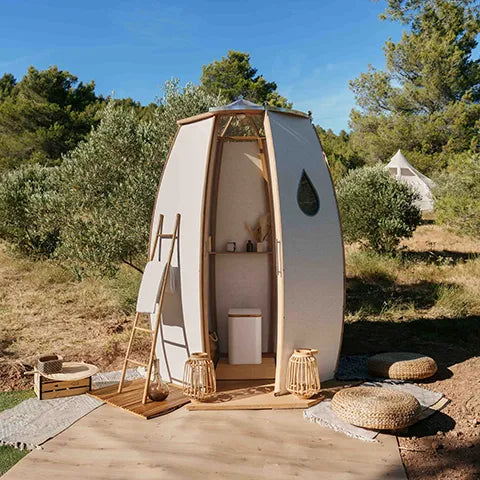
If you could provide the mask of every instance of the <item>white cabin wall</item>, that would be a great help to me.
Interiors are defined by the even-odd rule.
[[[178,269],[176,290],[174,294],[166,294],[162,317],[162,323],[156,347],[156,354],[160,363],[162,378],[179,383],[182,381],[184,364],[190,353],[204,350],[202,321],[200,273],[202,251],[203,217],[203,202],[206,179],[206,175],[214,124],[214,117],[182,126],[178,132],[162,177],[156,201],[152,222],[152,232],[156,232],[160,215],[164,215],[163,233],[173,233],[176,213],[181,215],[178,243],[173,256],[172,265]],[[165,265],[172,240],[164,239],[161,243],[162,248],[160,262]],[[151,239],[150,251],[152,251],[153,239]]]
[[[320,143],[309,119],[280,113],[267,112],[265,126],[272,179],[277,238],[281,243],[279,255],[281,259],[281,271],[277,277],[279,296],[279,321],[277,351],[276,393],[286,393],[285,381],[289,358],[295,348],[315,348],[319,350],[318,359],[320,379],[327,380],[334,376],[341,344],[343,327],[344,291],[344,268],[343,245],[338,211],[332,182],[322,151]],[[304,169],[316,190],[320,203],[319,211],[313,216],[305,215],[300,208],[297,199],[298,186]]]
[[[227,241],[236,241],[238,251],[245,251],[247,241],[251,238],[244,223],[254,226],[259,217],[269,211],[266,183],[262,175],[261,161],[257,142],[224,142],[221,161],[217,208],[215,252],[225,252]],[[265,353],[269,348],[271,317],[271,254],[238,254],[215,255],[215,261],[217,326],[221,353],[227,353],[228,345],[227,316],[229,308],[260,308],[262,312],[262,349]]]

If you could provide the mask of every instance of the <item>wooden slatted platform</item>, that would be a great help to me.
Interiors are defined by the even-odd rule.
[[[117,384],[91,391],[88,394],[105,402],[113,406],[121,408],[133,414],[141,417],[147,419],[153,418],[170,412],[188,403],[189,399],[183,395],[181,388],[169,383],[170,393],[166,400],[159,402],[155,402],[148,400],[146,404],[142,404],[143,391],[145,383],[145,379],[138,379],[125,383],[122,393],[117,392],[118,388]]]

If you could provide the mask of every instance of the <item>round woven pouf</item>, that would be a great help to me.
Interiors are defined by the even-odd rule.
[[[418,353],[404,352],[391,352],[371,356],[368,361],[368,370],[370,375],[393,379],[404,380],[416,380],[428,378],[434,375],[437,371],[437,363],[431,358]]]
[[[398,430],[413,424],[418,420],[421,412],[421,406],[413,395],[389,388],[377,387],[352,387],[337,392],[332,399],[332,409],[337,416],[348,423],[361,427],[380,430]]]

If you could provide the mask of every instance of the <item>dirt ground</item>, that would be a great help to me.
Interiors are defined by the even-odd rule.
[[[453,337],[448,345],[440,345],[435,348],[419,345],[420,348],[426,348],[436,359],[439,364],[439,372],[431,381],[424,384],[425,388],[429,388],[443,393],[450,401],[446,408],[416,426],[411,427],[408,436],[399,439],[400,452],[410,480],[430,478],[455,480],[480,479],[480,349],[478,333],[480,326],[480,316],[472,316],[470,323],[475,325],[470,340],[464,343],[464,347],[458,345]],[[411,241],[405,242],[410,249],[418,251],[429,251],[441,248],[455,254],[479,253],[480,247],[478,240],[448,235],[434,225],[421,228]],[[466,324],[466,336],[470,333]]]
[[[418,384],[426,388],[443,393],[450,401],[444,409],[410,428],[406,434],[398,438],[401,456],[407,471],[409,480],[478,480],[480,476],[480,357],[476,346],[476,356],[471,356],[469,350],[447,343],[439,345],[414,336],[410,331],[402,331],[402,327],[395,328],[390,325],[377,324],[377,331],[373,334],[368,325],[347,325],[345,331],[344,353],[375,353],[383,351],[416,351],[429,355],[436,359],[439,369],[437,373],[430,381]]]
[[[410,479],[436,478],[441,479],[480,479],[480,357],[474,357],[448,367],[443,367],[437,380],[424,386],[442,392],[450,400],[450,404],[443,410],[430,418],[411,428],[408,437],[399,438],[400,451]]]

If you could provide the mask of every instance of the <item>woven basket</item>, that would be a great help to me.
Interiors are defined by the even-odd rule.
[[[46,355],[48,356],[43,356],[38,359],[37,365],[37,369],[41,375],[42,374],[48,375],[58,373],[62,371],[63,362],[63,358],[58,355]]]
[[[437,371],[437,363],[431,358],[417,353],[405,352],[390,352],[371,356],[368,361],[368,370],[370,375],[401,380],[416,380],[428,378],[434,375]]]
[[[394,430],[401,429],[413,424],[418,420],[421,413],[421,406],[413,395],[388,388],[378,387],[354,387],[342,390],[336,393],[332,400],[332,409],[337,416],[348,423],[361,427],[379,430]]]

